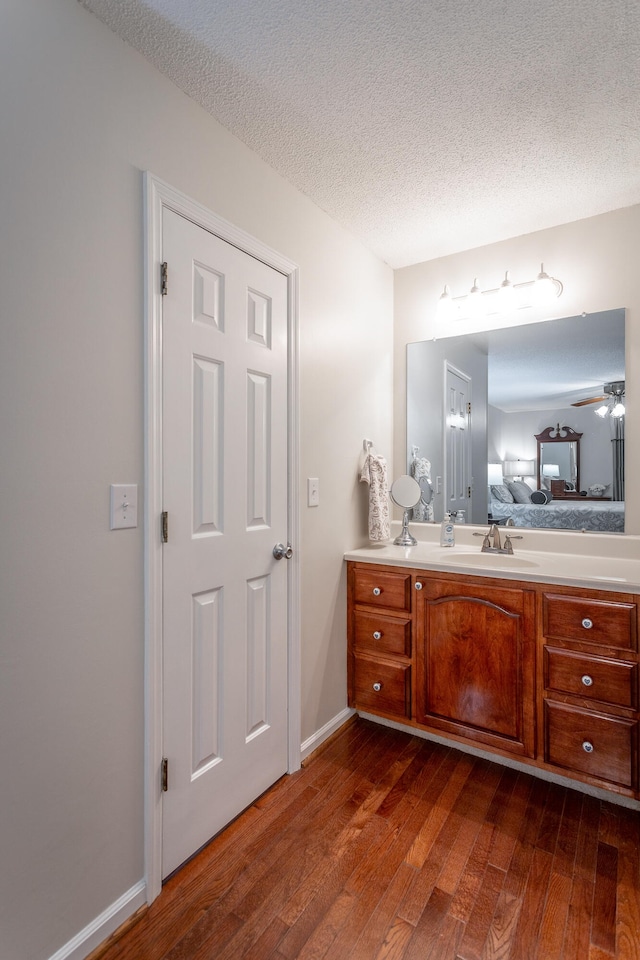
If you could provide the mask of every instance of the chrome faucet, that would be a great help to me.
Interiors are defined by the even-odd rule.
[[[510,555],[514,554],[512,540],[517,539],[523,539],[522,535],[505,534],[504,545],[501,543],[499,526],[496,524],[491,524],[489,531],[485,534],[474,532],[473,535],[483,537],[481,552],[488,553],[494,553]]]

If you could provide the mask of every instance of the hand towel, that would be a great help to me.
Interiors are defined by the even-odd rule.
[[[420,480],[426,480],[431,484],[431,463],[427,458],[421,457],[414,457],[411,466],[411,474],[420,484]],[[434,511],[433,502],[426,504],[421,501],[412,509],[412,520],[419,521],[434,522]]]
[[[360,480],[369,484],[369,514],[368,521],[369,539],[376,542],[390,539],[391,534],[390,525],[386,458],[369,453],[366,457],[360,475]]]

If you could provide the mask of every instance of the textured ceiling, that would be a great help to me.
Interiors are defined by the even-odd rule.
[[[565,408],[576,402],[602,394],[604,383],[625,379],[625,310],[614,310],[556,320],[537,324],[512,327],[473,335],[475,342],[488,353],[489,403],[506,412]]]
[[[394,268],[403,266],[640,202],[640,2],[633,0],[251,0],[80,0],[212,115]]]

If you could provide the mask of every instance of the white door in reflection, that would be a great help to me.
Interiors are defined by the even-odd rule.
[[[472,490],[471,455],[471,403],[472,381],[470,376],[445,359],[444,368],[445,404],[444,454],[445,474],[444,479],[445,501],[445,510],[453,513],[464,509],[466,518],[470,518]]]

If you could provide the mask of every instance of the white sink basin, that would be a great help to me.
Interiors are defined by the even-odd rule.
[[[443,551],[442,561],[449,563],[458,563],[468,566],[511,568],[535,568],[541,566],[538,562],[523,558],[516,553],[512,555],[506,554],[499,554],[483,553],[479,551],[471,552],[464,552],[451,550],[449,555],[445,556]]]

